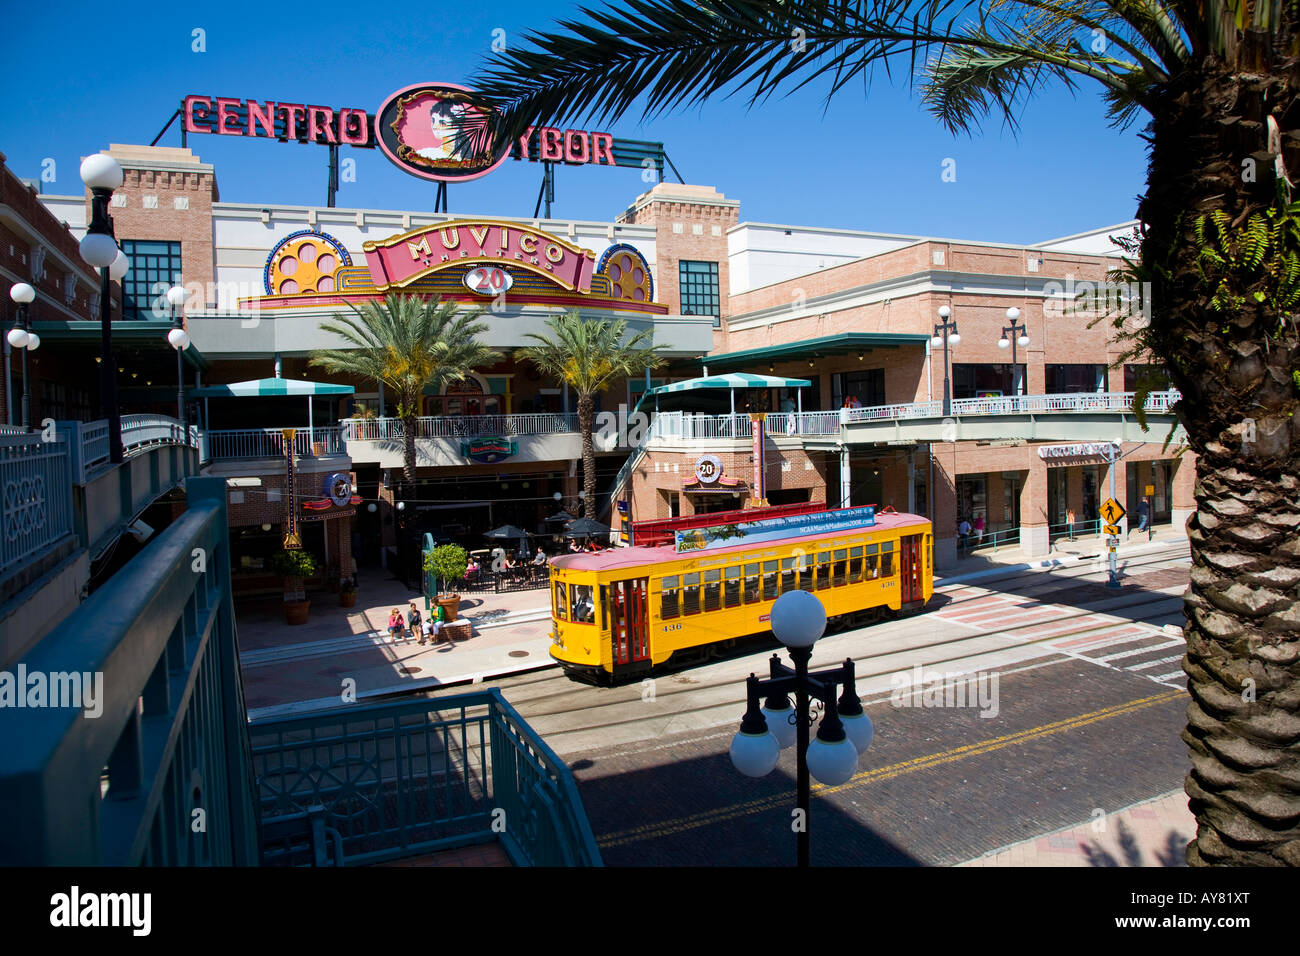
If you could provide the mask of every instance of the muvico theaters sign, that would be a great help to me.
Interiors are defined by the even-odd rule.
[[[461,123],[481,117],[481,111],[472,101],[472,90],[449,83],[421,83],[398,90],[385,99],[373,115],[361,108],[342,108],[304,103],[189,95],[182,102],[181,111],[185,133],[212,134],[334,146],[378,147],[392,163],[411,175],[442,182],[457,182],[480,178],[500,166],[507,158],[574,165],[616,165],[613,136],[609,133],[547,127],[531,128],[508,148],[470,155],[466,144],[458,143],[455,134]]]
[[[533,272],[549,278],[568,290],[584,293],[590,291],[595,262],[592,252],[547,234],[521,227],[513,222],[472,220],[430,225],[377,242],[366,242],[363,246],[374,287],[380,290],[404,287],[429,274],[457,263],[489,262]]]

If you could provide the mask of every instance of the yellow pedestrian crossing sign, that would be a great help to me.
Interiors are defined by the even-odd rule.
[[[1107,524],[1104,527],[1104,534],[1111,536],[1118,536],[1120,533],[1120,529],[1117,525]]]
[[[1126,512],[1124,508],[1112,498],[1108,498],[1103,504],[1100,509],[1100,514],[1106,521],[1108,525],[1115,526],[1125,516]],[[1118,534],[1118,529],[1114,533]]]

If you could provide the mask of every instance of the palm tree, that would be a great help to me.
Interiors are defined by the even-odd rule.
[[[653,329],[643,330],[627,338],[627,320],[583,319],[575,311],[547,319],[552,334],[548,337],[530,333],[526,336],[540,343],[521,350],[520,357],[535,364],[542,373],[556,380],[565,382],[578,393],[578,415],[582,444],[583,472],[583,516],[594,520],[596,480],[593,434],[594,412],[594,396],[620,380],[636,376],[663,363],[664,359],[657,353],[665,347],[652,345]]]
[[[1144,116],[1150,149],[1147,187],[1137,211],[1141,226],[1127,275],[1149,284],[1150,322],[1128,332],[1132,346],[1158,355],[1184,398],[1175,409],[1197,456],[1196,514],[1187,524],[1193,559],[1191,588],[1185,598],[1189,709],[1185,739],[1192,763],[1186,786],[1199,834],[1186,853],[1190,863],[1300,864],[1300,425],[1300,337],[1294,312],[1300,299],[1300,204],[1292,204],[1290,178],[1300,166],[1300,6],[1271,0],[994,0],[981,4],[917,0],[622,0],[494,56],[473,84],[496,113],[478,135],[510,142],[528,127],[570,118],[615,119],[631,108],[648,116],[726,91],[748,93],[751,103],[820,78],[836,96],[855,78],[869,84],[876,67],[901,67],[918,77],[925,104],[950,131],[972,133],[989,113],[1015,124],[1024,101],[1049,82],[1095,81],[1117,126]]]
[[[500,354],[477,342],[474,337],[487,329],[485,324],[475,322],[484,314],[482,308],[468,309],[434,295],[425,298],[389,293],[381,304],[366,301],[361,308],[353,307],[354,317],[336,315],[332,321],[322,322],[319,328],[343,338],[352,348],[315,351],[310,363],[336,373],[349,374],[382,383],[396,393],[404,443],[404,480],[409,486],[415,481],[417,422],[422,394],[428,388],[464,380],[473,369],[500,361]]]

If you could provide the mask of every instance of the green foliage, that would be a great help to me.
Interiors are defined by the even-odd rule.
[[[423,553],[423,569],[426,574],[432,573],[443,582],[459,580],[464,577],[468,564],[468,554],[460,545],[445,544]]]
[[[1198,217],[1194,223],[1197,268],[1210,296],[1210,308],[1234,316],[1253,303],[1279,315],[1280,323],[1300,302],[1300,202],[1253,214],[1241,225],[1234,227],[1228,215],[1220,209]]]
[[[286,578],[303,578],[310,577],[317,569],[318,565],[313,555],[308,551],[301,549],[289,549],[280,551],[272,555],[269,562],[270,569],[276,574]]]
[[[530,333],[526,337],[540,343],[520,350],[520,357],[536,365],[541,372],[558,382],[565,382],[582,396],[601,393],[617,381],[642,374],[648,368],[655,368],[667,361],[659,354],[666,346],[653,346],[653,330],[645,329],[628,338],[626,320],[582,319],[575,310],[546,320],[551,331],[549,337]]]

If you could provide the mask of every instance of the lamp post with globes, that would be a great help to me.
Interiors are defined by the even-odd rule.
[[[120,414],[117,398],[116,365],[112,354],[110,280],[119,280],[128,272],[129,260],[118,246],[113,233],[113,224],[108,209],[113,191],[122,185],[124,177],[121,167],[113,157],[101,153],[92,155],[83,160],[80,169],[81,178],[92,194],[91,221],[80,245],[81,256],[89,265],[100,270],[101,284],[100,312],[101,328],[101,398],[102,414],[107,418],[110,461],[119,464],[123,459]]]
[[[809,825],[810,775],[829,787],[845,783],[854,775],[860,755],[870,747],[875,731],[856,694],[854,663],[850,657],[839,667],[810,673],[808,667],[814,643],[822,636],[826,625],[825,609],[816,596],[803,590],[784,593],[772,606],[771,623],[773,632],[789,652],[795,666],[793,670],[783,664],[775,653],[770,660],[770,677],[762,681],[753,674],[747,679],[747,710],[729,751],[734,767],[745,776],[763,777],[776,766],[781,748],[796,744],[797,793],[796,804],[801,817],[797,831],[797,863],[801,868],[809,866],[810,850]],[[809,732],[815,716],[810,709],[810,697],[820,701],[822,716],[815,739],[809,742]],[[795,691],[796,705],[791,708],[788,693]],[[836,685],[844,685],[837,703]]]
[[[999,348],[1004,349],[1010,347],[1012,351],[1012,369],[1013,397],[1021,394],[1023,383],[1020,381],[1016,346],[1027,346],[1030,340],[1027,334],[1027,323],[1016,324],[1021,314],[1018,308],[1013,307],[1007,309],[1005,315],[1011,325],[1002,329],[1002,337],[998,343]]]
[[[944,379],[943,412],[944,417],[951,415],[951,395],[949,375],[949,344],[954,346],[960,343],[960,339],[955,320],[949,321],[951,310],[948,306],[941,306],[938,310],[938,314],[942,322],[935,325],[931,343],[935,348],[942,344],[944,351]]]
[[[17,283],[11,287],[10,296],[17,306],[16,324],[6,335],[6,404],[8,408],[9,424],[13,424],[12,408],[9,397],[11,376],[9,347],[16,348],[22,351],[22,375],[21,424],[25,431],[30,428],[29,395],[27,372],[27,351],[38,349],[40,342],[39,335],[28,331],[28,305],[35,300],[35,289],[28,283]]]
[[[176,352],[178,373],[178,416],[181,426],[182,440],[188,445],[189,435],[185,405],[182,352],[190,347],[190,339],[183,326],[183,310],[188,294],[184,287],[178,285],[169,289],[166,294],[167,299],[173,310],[173,328],[168,332],[167,339]]]

